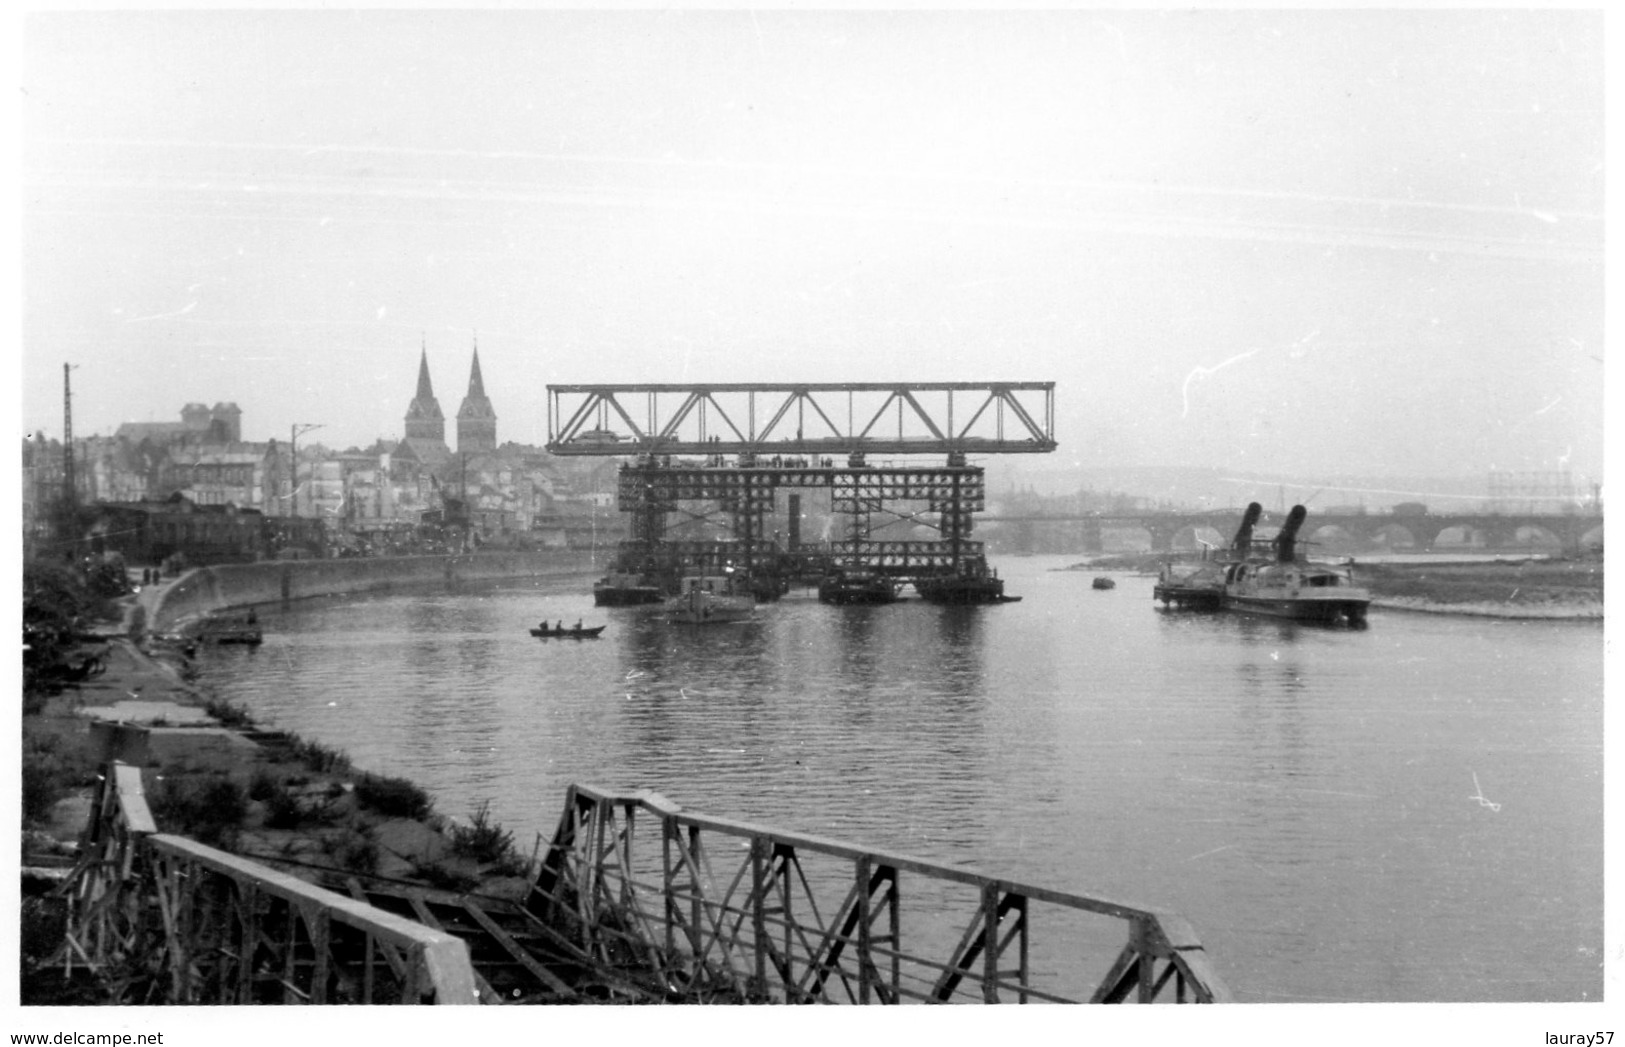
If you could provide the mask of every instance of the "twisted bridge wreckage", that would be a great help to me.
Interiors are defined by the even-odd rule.
[[[324,886],[156,829],[146,804],[139,769],[116,761],[106,767],[80,863],[64,885],[69,919],[58,963],[97,973],[112,1002],[183,1004],[491,1004],[575,1002],[771,1003],[1226,1002],[1231,997],[1191,928],[1177,915],[1138,905],[1036,886],[908,856],[683,810],[654,793],[571,786],[557,830],[520,900],[444,892],[332,870]]]

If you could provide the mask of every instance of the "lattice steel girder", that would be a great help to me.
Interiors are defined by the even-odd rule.
[[[841,539],[832,540],[831,551],[842,558],[854,559],[891,575],[909,578],[923,569],[950,568],[955,565],[954,544],[948,541]],[[622,547],[632,559],[646,558],[671,559],[718,567],[741,561],[747,553],[744,544],[737,541],[702,540],[670,540],[651,547],[635,543],[623,543]],[[962,539],[957,543],[960,561],[985,556],[985,544],[981,541]]]
[[[198,886],[208,880],[236,904],[240,897],[244,913],[265,906],[282,921],[286,938],[275,941],[253,931],[254,919],[215,925],[216,931],[227,931],[233,951],[251,966],[255,947],[281,951],[284,1002],[325,1003],[332,944],[341,924],[370,949],[378,942],[390,946],[409,958],[401,990],[402,1002],[418,1002],[419,991],[432,991],[436,1004],[472,1004],[477,1002],[466,944],[456,938],[239,857],[221,852],[181,837],[158,834],[146,839],[145,846],[154,863],[156,898],[162,912],[173,967],[175,1002],[205,1002],[197,993],[206,986],[193,983],[190,953],[202,946],[220,946],[201,932]],[[240,999],[244,991],[240,988],[221,994]],[[224,989],[226,973],[214,967]]]
[[[866,383],[758,384],[750,383],[549,385],[548,390],[548,451],[559,455],[702,454],[714,455],[1047,453],[1054,450],[1054,382],[946,382],[942,383]]]
[[[861,468],[705,467],[688,462],[670,466],[625,466],[619,472],[617,486],[618,509],[623,512],[673,509],[678,502],[735,500],[770,507],[779,487],[830,489],[836,498],[928,502],[931,511],[950,511],[956,499],[960,512],[978,511],[985,501],[985,476],[981,466],[888,466]]]
[[[689,985],[793,1002],[831,999],[839,991],[855,1002],[965,999],[1077,1002],[1072,973],[1034,970],[1028,941],[1035,927],[1069,925],[1070,915],[1093,914],[1127,923],[1130,937],[1107,977],[1091,994],[1096,1002],[1121,1001],[1137,986],[1143,1002],[1154,1000],[1172,983],[1176,1002],[1215,1002],[1231,998],[1191,929],[1180,917],[1124,902],[1053,890],[938,862],[689,811],[649,791],[616,793],[574,784],[566,797],[568,816],[552,846],[547,868],[558,870],[586,862],[613,878],[643,867],[651,872],[634,893],[595,892],[587,917],[629,942],[641,941],[659,950],[637,950],[664,973],[690,971]],[[660,822],[659,857],[640,863],[630,828],[634,808],[640,808]],[[944,956],[937,935],[903,937],[904,922],[916,928],[927,919],[942,929],[965,928],[957,946]],[[899,872],[928,888],[912,890],[915,920],[903,921]],[[618,812],[627,828],[620,847],[602,846]],[[945,897],[940,887],[970,888]]]

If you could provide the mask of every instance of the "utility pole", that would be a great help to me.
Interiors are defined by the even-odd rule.
[[[298,517],[297,482],[297,448],[296,444],[297,436],[305,432],[324,427],[319,424],[295,424],[290,427],[290,516]]]
[[[70,372],[76,365],[64,364],[64,406],[63,481],[62,510],[59,515],[61,531],[60,537],[67,543],[64,547],[68,552],[70,559],[76,556],[79,527],[77,508],[77,489],[71,409],[71,395]]]
[[[65,518],[72,519],[76,506],[76,475],[74,455],[71,407],[71,394],[70,373],[74,366],[64,362],[64,479],[63,502],[66,511]]]

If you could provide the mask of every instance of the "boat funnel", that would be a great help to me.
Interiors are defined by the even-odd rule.
[[[1248,505],[1241,523],[1231,543],[1232,550],[1237,554],[1244,557],[1248,554],[1251,546],[1253,528],[1262,514],[1262,508],[1259,503],[1253,502]]]
[[[1291,509],[1284,524],[1275,540],[1277,548],[1277,560],[1282,563],[1291,562],[1295,557],[1295,545],[1297,533],[1307,516],[1306,508],[1300,504]]]

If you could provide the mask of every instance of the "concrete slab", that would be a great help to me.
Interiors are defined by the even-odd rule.
[[[382,849],[409,861],[432,863],[449,857],[450,846],[445,837],[422,823],[403,819],[381,822],[373,830],[373,838]]]
[[[151,725],[161,722],[166,725],[181,726],[218,725],[217,721],[201,708],[163,701],[121,700],[105,706],[86,706],[77,710],[79,715],[97,720]]]
[[[229,729],[217,727],[152,728],[148,737],[149,766],[222,771],[246,780],[253,768],[260,748],[256,743]]]

